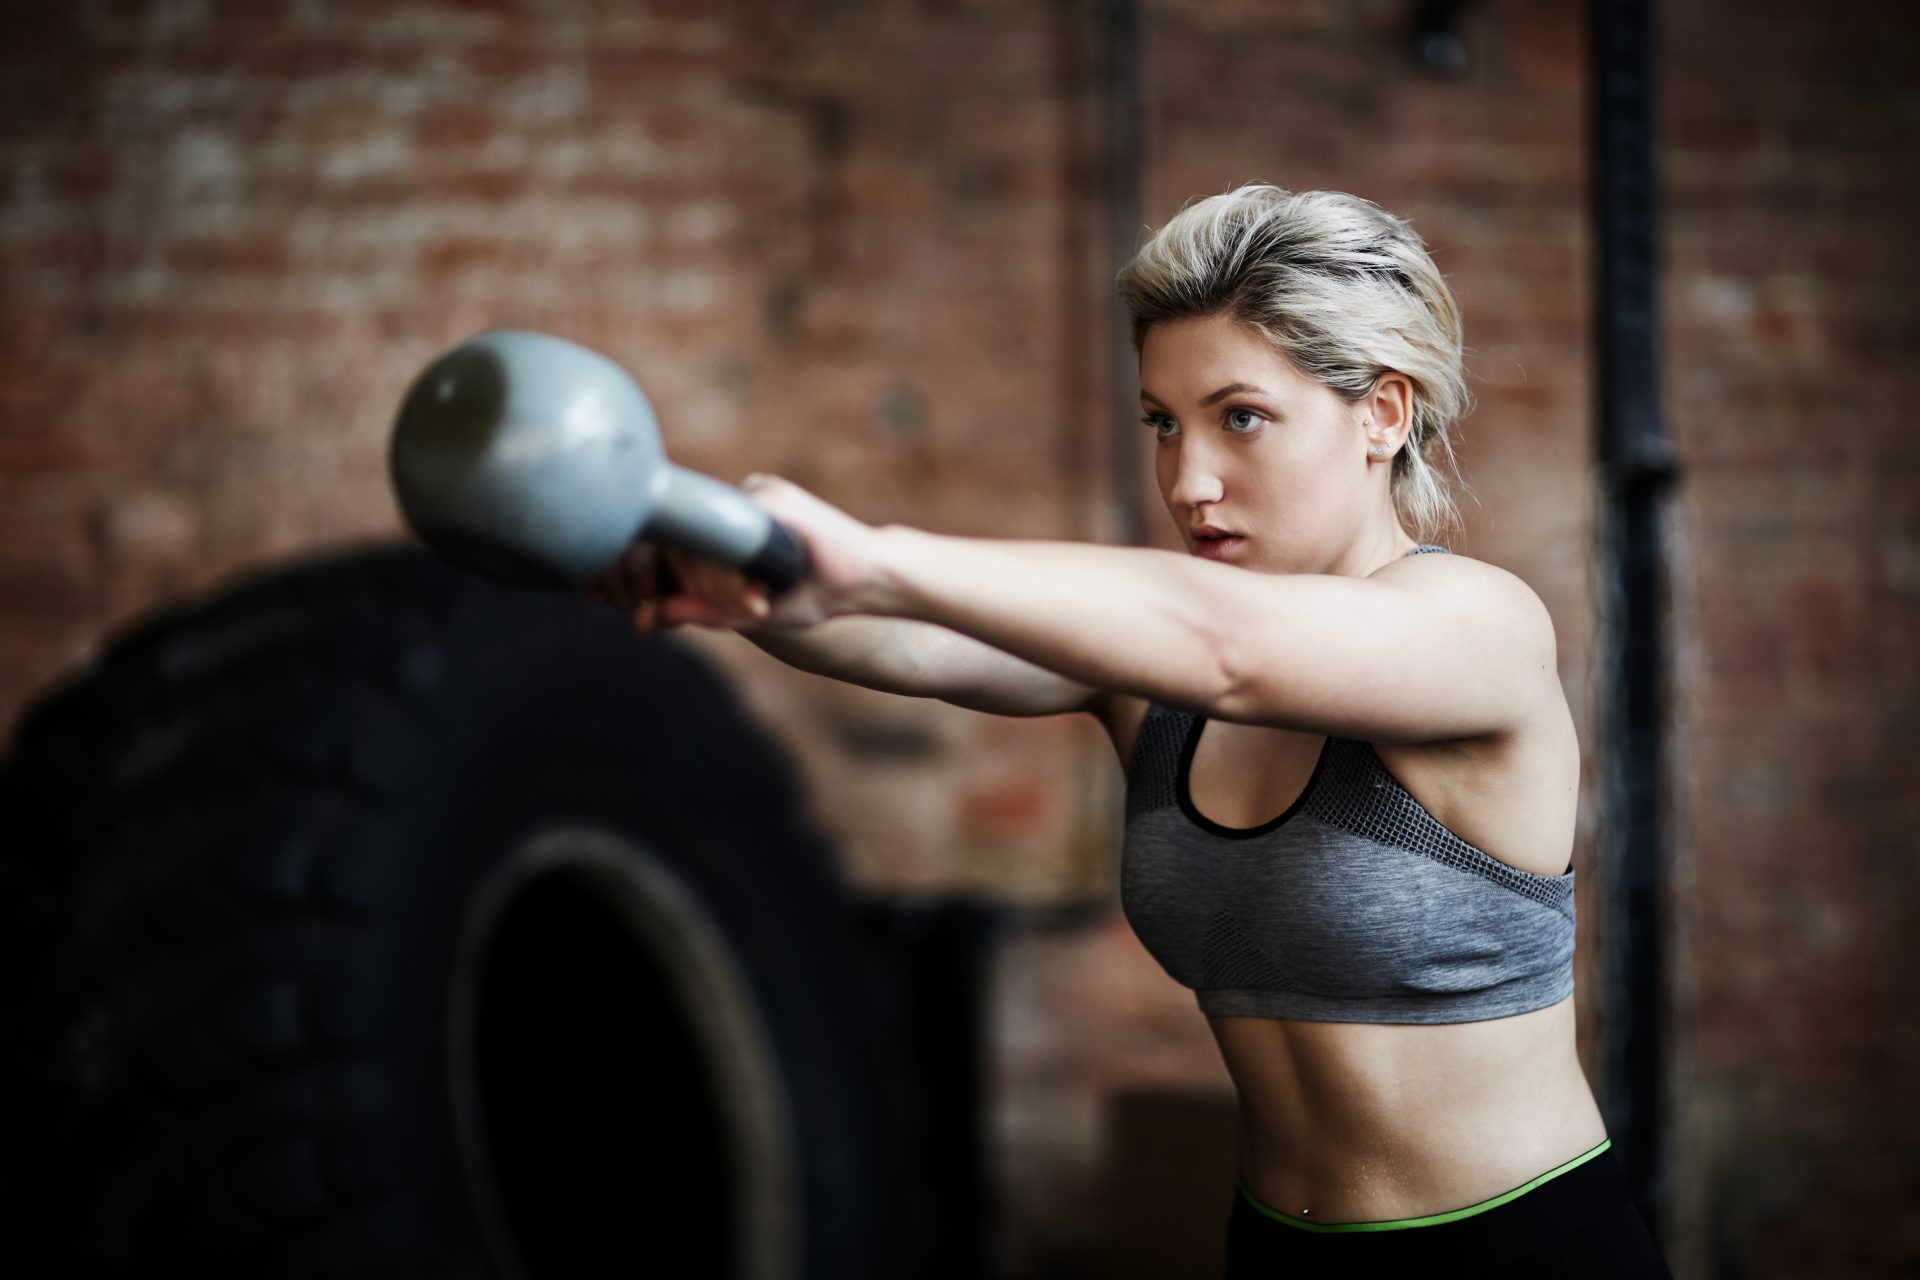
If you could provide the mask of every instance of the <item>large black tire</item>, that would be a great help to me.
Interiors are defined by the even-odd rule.
[[[30,707],[0,779],[4,1095],[22,1120],[3,1141],[12,1248],[45,1252],[53,1275],[521,1278],[655,1275],[852,1280],[897,1274],[891,1229],[905,1174],[885,1043],[868,1014],[851,909],[825,846],[804,825],[789,770],[702,662],[672,637],[634,637],[620,616],[574,598],[504,590],[410,550],[372,549],[273,574],[113,637],[101,661]]]

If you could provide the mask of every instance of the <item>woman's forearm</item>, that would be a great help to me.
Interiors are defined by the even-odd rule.
[[[1232,683],[1226,659],[1227,622],[1243,608],[1243,570],[1165,550],[1077,542],[975,538],[942,535],[899,524],[879,530],[877,570],[852,603],[860,615],[908,619],[942,626],[1086,686],[1125,691],[1181,708],[1210,706]]]
[[[957,706],[998,715],[1031,717],[1094,709],[1102,695],[1097,690],[940,625],[918,620],[868,615],[842,615],[807,628],[761,626],[741,628],[739,633],[767,652],[796,668],[885,692],[941,700]]]
[[[769,654],[797,669],[886,692],[918,695],[915,641],[934,629],[932,624],[907,619],[845,614],[805,628],[764,625],[741,627],[738,633]]]

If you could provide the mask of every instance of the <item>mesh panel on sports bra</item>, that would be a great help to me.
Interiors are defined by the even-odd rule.
[[[1143,723],[1133,753],[1133,766],[1127,791],[1127,815],[1130,819],[1160,808],[1176,805],[1176,772],[1185,724],[1181,718],[1166,708],[1151,704]]]
[[[1445,827],[1409,794],[1385,767],[1369,743],[1335,737],[1330,744],[1329,769],[1302,807],[1321,820],[1387,846],[1403,849],[1479,876],[1571,916],[1571,881],[1526,873],[1476,848]]]
[[[1204,986],[1235,988],[1251,987],[1292,991],[1294,986],[1274,962],[1259,949],[1231,912],[1221,910],[1213,916],[1206,931],[1203,946]]]

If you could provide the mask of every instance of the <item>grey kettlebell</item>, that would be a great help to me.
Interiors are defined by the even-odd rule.
[[[480,333],[442,354],[416,379],[402,402],[391,440],[390,469],[399,505],[414,533],[444,560],[497,581],[548,590],[575,590],[610,567],[637,538],[655,539],[743,570],[778,596],[806,577],[810,565],[804,544],[740,489],[668,462],[653,409],[636,381],[619,364],[584,346],[531,330],[497,330]]]

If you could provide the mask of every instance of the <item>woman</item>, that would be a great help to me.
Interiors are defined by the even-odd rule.
[[[1429,542],[1451,510],[1438,467],[1466,403],[1459,314],[1450,290],[1409,224],[1354,196],[1251,185],[1188,206],[1142,248],[1118,280],[1131,315],[1158,486],[1187,550],[946,537],[899,525],[872,527],[778,478],[749,477],[747,491],[808,543],[816,574],[775,604],[737,572],[640,546],[588,594],[632,610],[634,626],[730,626],[797,668],[1003,715],[1092,714],[1107,728],[1129,780],[1121,897],[1130,923],[1171,976],[1193,988],[1240,1095],[1238,1189],[1228,1220],[1228,1276],[1279,1275],[1281,1267],[1414,1265],[1422,1275],[1668,1275],[1632,1204],[1574,1047],[1572,864],[1579,756],[1546,608],[1518,577]]]

